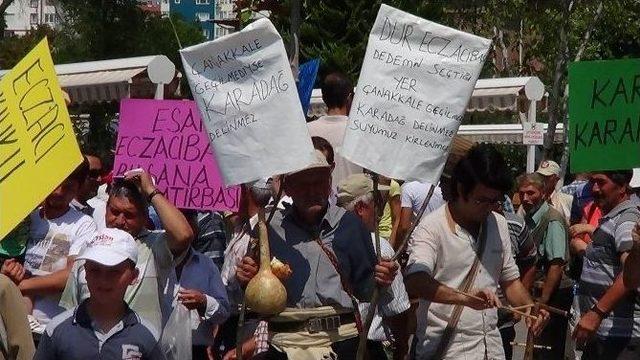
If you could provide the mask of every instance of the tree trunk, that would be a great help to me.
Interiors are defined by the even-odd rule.
[[[566,83],[562,102],[563,126],[563,146],[564,144],[563,152],[560,164],[561,171],[560,178],[563,179],[566,172],[570,153],[569,149],[570,147],[569,142],[567,102],[569,93],[568,86],[568,82]],[[592,21],[584,35],[581,43],[574,59],[574,62],[580,61],[583,53],[590,38],[590,36],[596,24],[599,20],[602,14],[603,8],[603,2],[600,0]]]
[[[4,31],[6,28],[6,26],[5,13],[8,8],[14,1],[15,0],[3,0],[0,4],[0,39],[4,39]]]
[[[568,49],[567,28],[569,21],[571,6],[570,2],[566,1],[563,7],[563,19],[562,24],[559,29],[559,35],[560,41],[556,55],[554,80],[551,93],[549,97],[548,110],[548,127],[544,142],[544,150],[543,159],[550,159],[553,155],[553,150],[556,126],[561,117],[562,101],[561,87],[566,77],[566,67],[568,55]]]

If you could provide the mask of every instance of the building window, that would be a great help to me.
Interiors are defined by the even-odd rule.
[[[44,19],[45,23],[49,23],[51,24],[56,23],[56,14],[52,13],[45,13],[44,15]]]
[[[38,22],[38,14],[36,13],[31,13],[30,16],[30,24],[37,24]]]
[[[201,22],[202,22],[206,21],[210,19],[210,15],[209,13],[205,13],[199,12],[200,13],[196,13],[196,18]]]
[[[195,0],[195,4],[198,5],[207,5],[209,4],[209,0]]]
[[[49,6],[55,6],[55,0],[46,0],[46,5]]]
[[[38,0],[30,0],[30,7],[33,8],[37,8],[38,6]]]
[[[203,34],[206,39],[209,39],[210,37],[210,30],[208,29],[203,29]]]

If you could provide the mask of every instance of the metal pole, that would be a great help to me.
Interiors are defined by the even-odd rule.
[[[526,172],[531,173],[535,171],[535,161],[536,145],[529,145],[527,152],[527,163]],[[536,123],[536,100],[530,101],[530,105],[527,117],[527,121],[531,123]]]

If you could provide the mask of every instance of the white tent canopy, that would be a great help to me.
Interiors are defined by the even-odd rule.
[[[488,124],[484,125],[461,125],[458,131],[457,135],[476,143],[506,144],[521,145],[523,137],[523,128],[521,124]],[[563,124],[557,124],[554,139],[554,143],[562,143],[564,130],[563,128]],[[544,124],[544,131],[547,132],[547,124]]]
[[[171,79],[179,79],[181,74],[175,71],[175,67],[167,57],[162,55],[136,57],[54,65],[61,88],[69,95],[71,101],[70,106],[99,102],[117,101],[123,98],[153,98],[156,93],[157,85],[149,77],[149,72],[170,71],[175,75]],[[0,71],[0,77],[9,70]]]

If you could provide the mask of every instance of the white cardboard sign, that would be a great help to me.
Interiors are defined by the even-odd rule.
[[[295,84],[282,40],[272,23],[266,19],[259,19],[239,32],[218,39],[186,48],[180,51],[190,87],[201,114],[226,186],[249,182],[261,178],[302,169],[313,161],[313,149]]]
[[[380,9],[370,35],[366,52],[350,113],[350,118],[341,152],[350,161],[391,178],[437,183],[446,161],[452,139],[456,134],[491,44],[490,40],[440,25],[383,4]]]
[[[543,145],[544,141],[544,124],[536,122],[523,122],[523,145]]]

